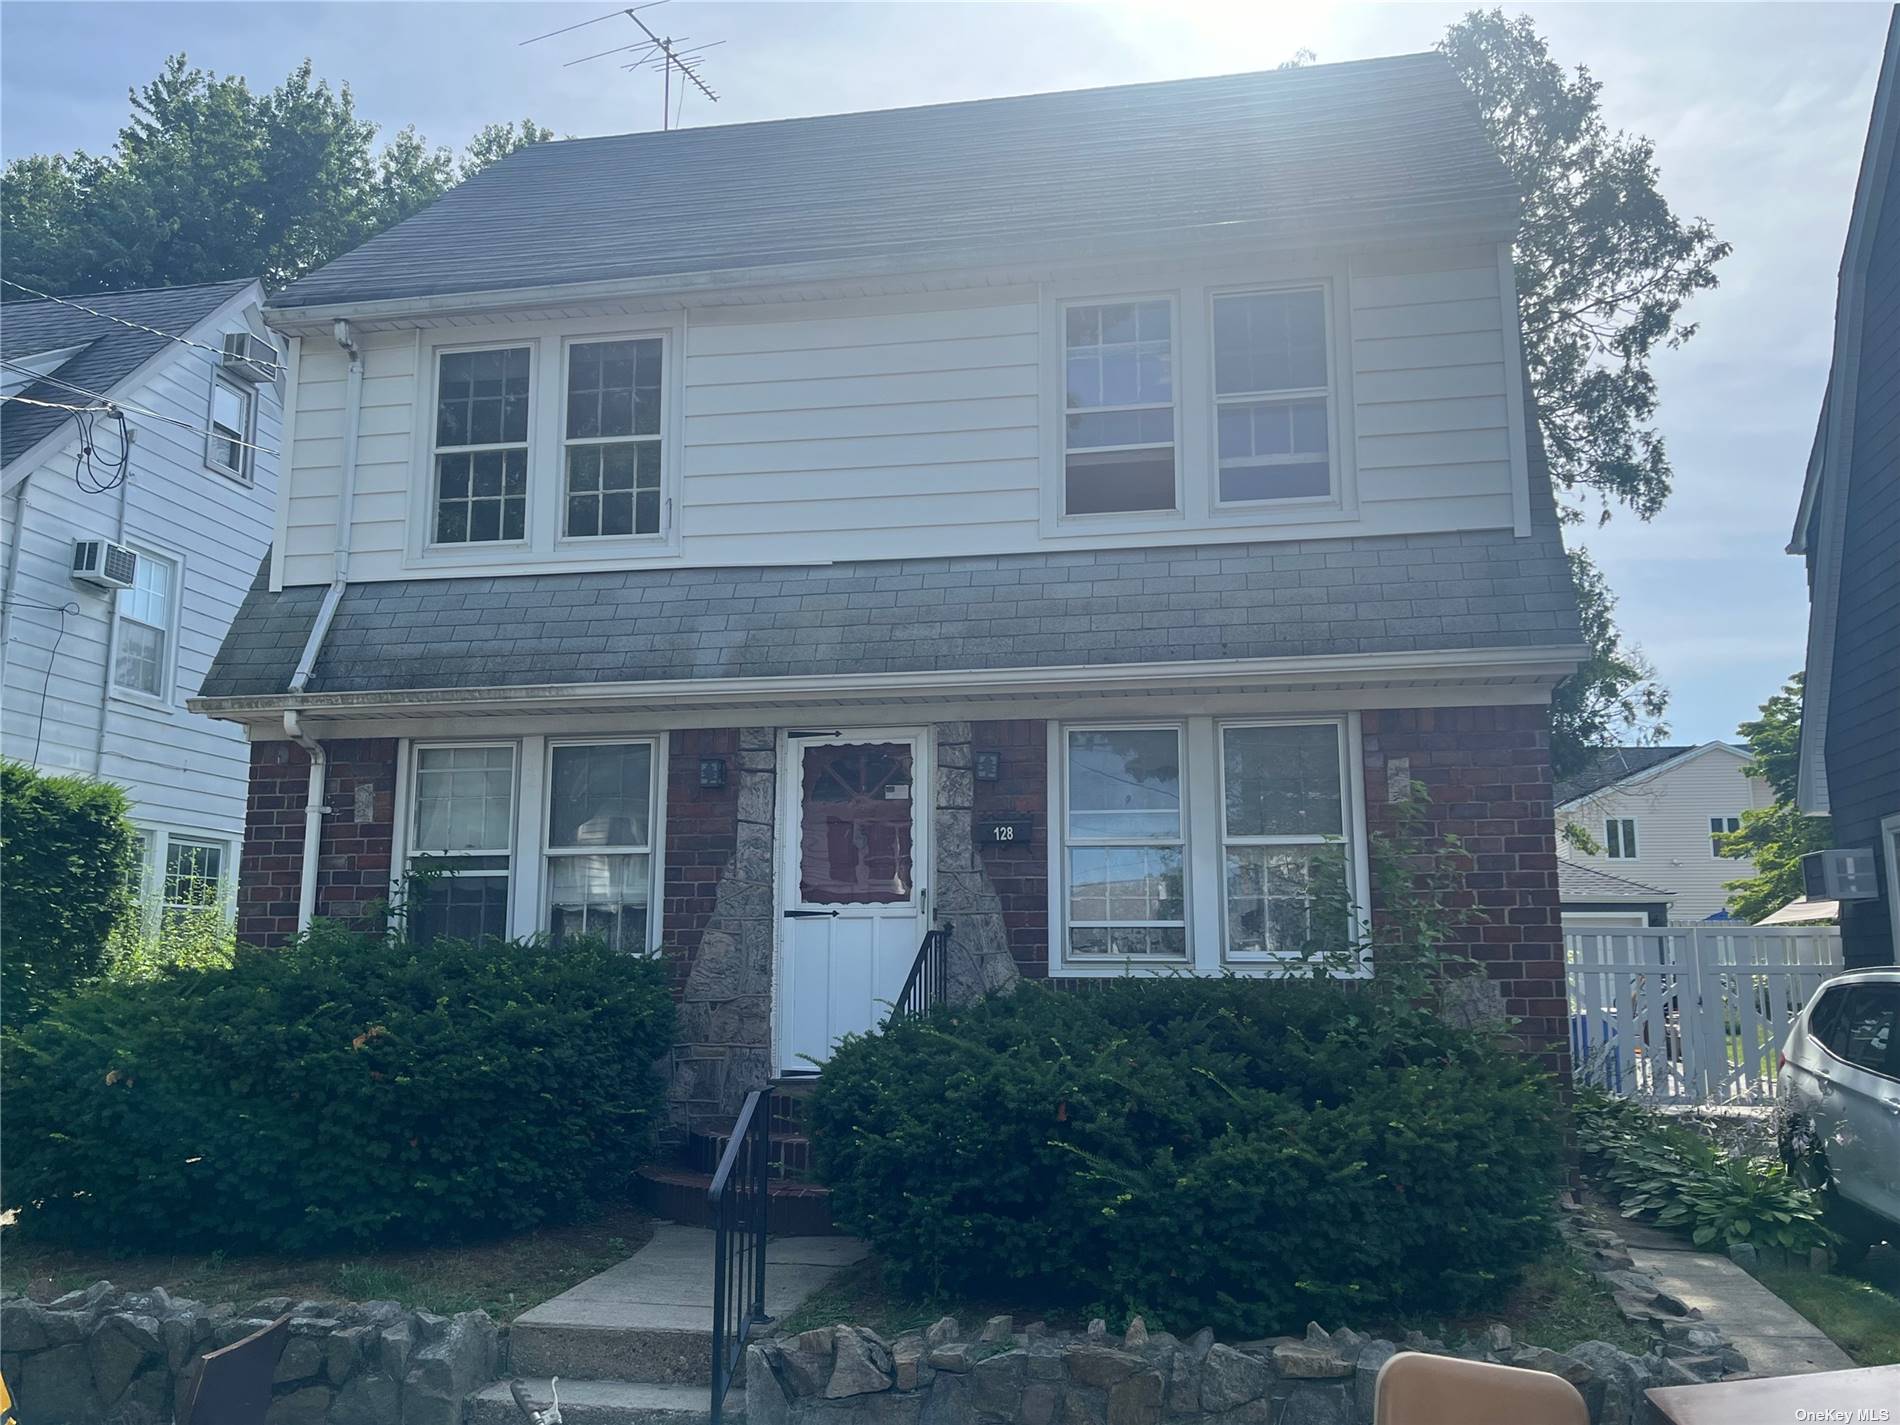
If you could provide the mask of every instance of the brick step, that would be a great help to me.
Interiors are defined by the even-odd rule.
[[[769,1170],[773,1176],[795,1181],[809,1179],[812,1163],[810,1139],[804,1134],[774,1130],[768,1134],[767,1160]],[[715,1173],[731,1141],[731,1132],[696,1129],[688,1133],[684,1156],[685,1166],[696,1172]]]
[[[684,1167],[649,1165],[636,1170],[635,1199],[642,1209],[665,1220],[700,1227],[714,1226],[706,1196],[711,1184],[711,1174]],[[772,1236],[822,1236],[839,1235],[831,1219],[828,1189],[819,1184],[776,1178],[769,1183],[769,1226]]]
[[[559,1389],[563,1425],[707,1425],[710,1420],[710,1386],[669,1384],[600,1379],[576,1379],[562,1376]],[[499,1380],[469,1399],[465,1416],[466,1425],[527,1425],[514,1402],[508,1382]],[[553,1399],[548,1376],[521,1379],[523,1389],[534,1409],[546,1409]],[[743,1384],[735,1384],[725,1402],[721,1419],[735,1422],[744,1419],[745,1397]]]

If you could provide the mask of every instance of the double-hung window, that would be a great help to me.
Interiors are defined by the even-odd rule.
[[[658,338],[579,342],[569,346],[564,437],[565,500],[564,533],[567,539],[658,534],[661,522],[662,408],[662,341]]]
[[[438,354],[434,450],[434,501],[432,536],[436,544],[516,542],[525,538],[526,520],[531,354],[527,345],[476,351],[446,351]]]
[[[1070,728],[1065,735],[1064,860],[1068,956],[1072,961],[1103,957],[1180,960],[1187,956],[1182,731],[1177,727]]]
[[[251,456],[254,440],[256,393],[250,386],[220,375],[214,376],[206,459],[212,469],[233,479],[248,481],[251,475]]]
[[[650,741],[606,743],[554,743],[549,748],[546,864],[548,929],[555,940],[578,935],[598,936],[621,951],[647,950],[652,903],[655,748]]]
[[[1724,850],[1723,836],[1738,833],[1741,828],[1741,818],[1737,816],[1711,816],[1709,822],[1712,853],[1715,858],[1734,858],[1742,853]]]
[[[1064,514],[1076,515],[1171,511],[1177,508],[1173,304],[1167,298],[1117,303],[1074,305],[1064,308]]]
[[[1326,336],[1326,296],[1322,288],[1217,294],[1213,301],[1214,373],[1217,438],[1217,503],[1223,505],[1326,496],[1331,493],[1329,366]]]
[[[1350,864],[1345,843],[1347,792],[1343,771],[1342,730],[1338,723],[1225,725],[1220,728],[1225,945],[1227,957],[1235,960],[1337,950],[1348,944],[1351,912]]]
[[[176,623],[177,566],[173,561],[139,550],[132,588],[118,591],[112,680],[117,688],[156,698],[166,697],[172,633]]]
[[[203,841],[173,836],[167,839],[163,885],[162,907],[167,916],[202,911],[222,906],[226,847],[223,842]]]
[[[1605,855],[1608,859],[1632,860],[1637,858],[1637,822],[1630,818],[1611,818],[1606,820],[1604,841]]]
[[[420,746],[414,750],[413,807],[409,851],[410,886],[407,903],[410,934],[421,940],[449,937],[471,941],[507,936],[514,814],[515,748],[508,744]]]

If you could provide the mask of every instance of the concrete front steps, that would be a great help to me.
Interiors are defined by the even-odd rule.
[[[710,1425],[709,1386],[641,1383],[621,1380],[578,1379],[562,1376],[558,1385],[564,1425]],[[493,1383],[468,1401],[464,1425],[528,1425],[514,1403],[507,1381]],[[545,1409],[553,1399],[548,1377],[523,1379],[523,1389],[534,1408]],[[743,1386],[736,1383],[727,1397],[721,1421],[743,1422],[745,1400]]]
[[[510,1369],[539,1409],[549,1403],[549,1377],[559,1377],[564,1425],[706,1425],[710,1418],[713,1234],[705,1229],[664,1223],[635,1255],[518,1317],[510,1330]],[[867,1248],[851,1238],[831,1237],[774,1237],[766,1251],[766,1311],[780,1320],[841,1269],[859,1260]],[[504,1379],[470,1400],[467,1425],[525,1425]],[[721,1419],[736,1420],[743,1415],[743,1384],[733,1385]]]

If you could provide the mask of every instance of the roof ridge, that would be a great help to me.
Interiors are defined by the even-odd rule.
[[[202,282],[119,289],[52,293],[45,297],[28,298],[4,303],[4,308],[13,309],[57,303],[95,303],[101,299],[139,296],[158,293],[181,292],[224,287],[235,287],[262,281],[257,277],[241,277]]]
[[[1064,89],[1053,89],[924,103],[739,121],[665,130],[636,130],[612,134],[573,136],[520,147],[499,162],[506,162],[524,153],[583,144],[729,131],[891,114],[933,113],[985,105],[1119,93],[1240,80],[1279,81],[1282,76],[1309,76],[1376,66],[1416,65],[1420,61],[1442,58],[1436,51],[1428,50],[1280,69],[1250,70]]]

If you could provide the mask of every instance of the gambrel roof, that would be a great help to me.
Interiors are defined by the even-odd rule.
[[[947,261],[998,261],[1034,251],[1071,258],[1115,250],[1122,239],[1213,237],[1258,245],[1512,234],[1517,220],[1517,188],[1488,141],[1474,101],[1442,55],[1418,54],[1307,68],[846,114],[544,143],[523,149],[482,171],[418,214],[274,295],[275,311],[612,281],[702,278],[850,263],[913,269]]]

